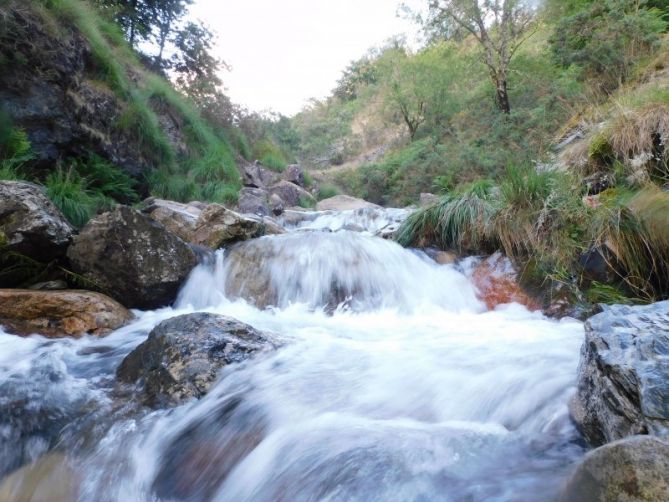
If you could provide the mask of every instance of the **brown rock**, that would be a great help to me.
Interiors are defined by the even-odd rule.
[[[608,444],[589,453],[578,467],[567,484],[560,500],[566,502],[603,502],[614,501],[637,502],[657,502],[669,500],[669,444],[655,437],[643,436],[634,436],[626,439]]]
[[[539,305],[526,294],[519,285],[517,273],[509,259],[500,253],[496,253],[482,261],[475,269],[472,274],[472,280],[475,285],[480,299],[487,304],[488,309],[493,309],[500,305],[512,303],[519,303],[532,310],[539,310]]]
[[[300,165],[294,164],[292,165],[288,165],[283,172],[283,179],[290,182],[295,184],[304,188],[305,186],[305,178],[304,171]]]
[[[70,462],[64,455],[56,453],[49,453],[35,462],[21,468],[4,478],[0,484],[0,500],[11,502],[73,501],[78,499],[80,479]]]
[[[258,237],[265,233],[265,226],[262,221],[262,219],[245,216],[228,209],[221,205],[217,204],[211,204],[203,211],[198,220],[197,227],[193,239],[193,243],[216,249],[231,243],[250,239]]]
[[[0,322],[9,332],[21,335],[39,334],[51,338],[69,336],[78,337],[88,333],[102,336],[121,327],[132,319],[132,314],[117,302],[99,293],[78,290],[44,291],[9,289],[0,289]]]

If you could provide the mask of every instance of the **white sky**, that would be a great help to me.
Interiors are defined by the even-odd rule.
[[[232,66],[232,70],[221,75],[232,101],[256,111],[271,109],[289,115],[296,113],[312,98],[322,98],[330,93],[343,70],[349,62],[364,55],[369,48],[379,45],[392,36],[404,33],[414,35],[418,29],[410,21],[395,16],[401,0],[196,0],[190,11],[193,17],[203,20],[218,34],[217,55]]]

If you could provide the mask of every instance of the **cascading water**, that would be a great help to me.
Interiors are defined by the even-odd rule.
[[[293,500],[548,500],[555,498],[574,461],[584,453],[567,413],[567,400],[573,389],[583,331],[578,321],[551,321],[516,304],[486,312],[467,277],[453,265],[439,266],[423,255],[369,235],[344,231],[332,233],[296,229],[287,235],[266,237],[233,247],[194,270],[174,307],[141,314],[135,322],[103,339],[49,340],[0,334],[0,451],[3,474],[54,449],[65,453],[73,467],[80,500],[181,500],[260,501]],[[133,410],[114,391],[114,373],[122,358],[144,339],[150,329],[164,319],[197,310],[229,315],[260,329],[278,333],[286,342],[281,349],[224,368],[217,385],[203,398],[169,410]]]

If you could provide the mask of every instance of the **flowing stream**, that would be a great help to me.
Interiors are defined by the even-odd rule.
[[[370,235],[384,225],[349,213],[314,216],[308,224],[295,226],[289,234],[260,238],[236,250],[237,258],[219,251],[214,260],[195,269],[174,307],[139,313],[136,321],[104,338],[48,340],[38,336],[22,338],[0,332],[0,470],[3,475],[54,450],[68,462],[81,500],[306,501],[553,500],[584,448],[567,414],[567,401],[574,388],[583,328],[576,320],[552,321],[515,304],[487,312],[462,266],[438,265],[423,254]],[[121,361],[163,319],[198,310],[228,315],[279,336],[285,344],[279,349],[223,369],[219,381],[205,397],[173,409],[151,410],[134,406],[117,389],[114,372]],[[228,292],[230,277],[243,269],[245,253],[254,256],[253,275],[239,277],[243,286],[255,276],[262,276],[276,307],[262,309]],[[339,231],[346,223],[360,226],[361,232]]]

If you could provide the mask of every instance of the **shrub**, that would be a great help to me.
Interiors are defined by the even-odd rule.
[[[322,200],[330,198],[335,196],[341,194],[341,190],[337,187],[333,185],[329,184],[321,184],[318,189],[317,199]]]

